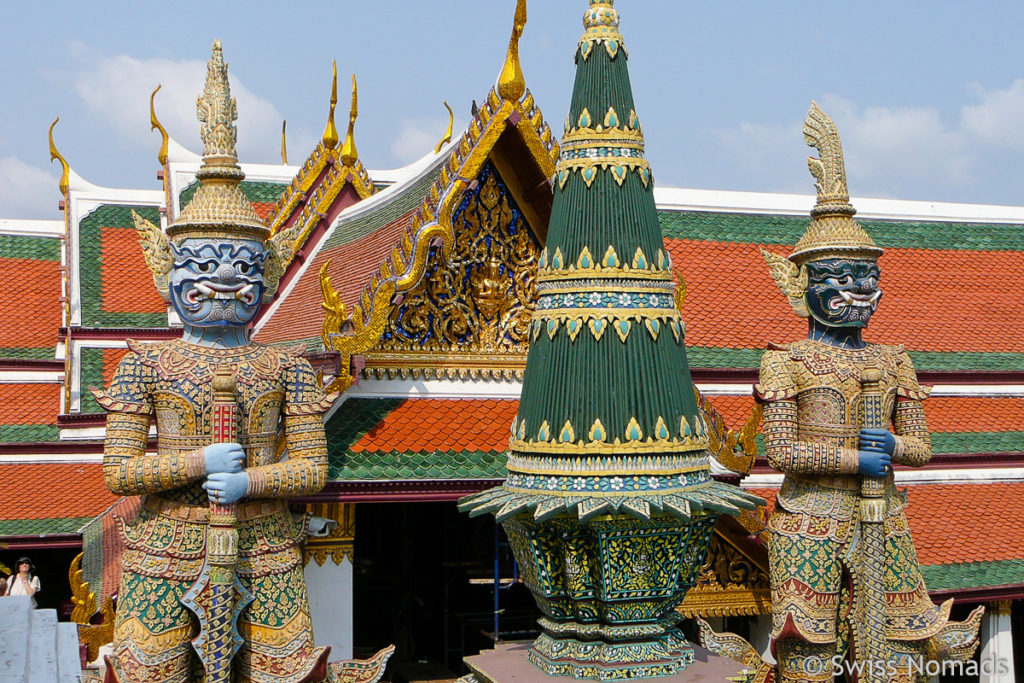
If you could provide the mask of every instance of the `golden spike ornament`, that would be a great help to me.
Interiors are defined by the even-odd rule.
[[[48,133],[49,139],[50,161],[59,160],[62,167],[62,174],[59,183],[59,188],[63,196],[66,195],[68,190],[69,184],[70,169],[69,165],[63,156],[58,151],[54,143],[53,132],[54,128],[59,121],[59,115],[51,125]]]
[[[207,75],[203,93],[197,100],[197,116],[201,124],[200,134],[204,145],[204,158],[209,161],[221,157],[230,162],[237,162],[236,144],[237,130],[234,122],[237,120],[237,105],[235,99],[231,97],[226,64],[223,59],[223,53],[220,40],[215,40],[212,50],[212,55],[207,65]]]
[[[324,147],[329,150],[333,150],[339,144],[339,137],[335,122],[335,111],[338,99],[337,96],[337,72],[336,61],[332,60],[332,87],[329,108],[329,112],[328,119],[322,139]]]
[[[509,43],[507,55],[498,80],[498,93],[505,101],[518,102],[525,92],[525,78],[521,67],[519,53],[519,41],[523,33],[527,20],[527,13],[526,0],[517,0],[513,27]]]
[[[446,144],[451,141],[453,130],[454,114],[452,109],[445,100],[443,103],[449,114],[449,120],[446,132],[445,134],[437,144],[434,149],[434,153],[437,154],[442,148]]]
[[[167,132],[158,119],[155,110],[155,97],[163,85],[158,84],[156,88],[152,93],[150,99],[150,114],[151,130],[158,130],[161,135],[161,146],[158,155],[158,160],[162,167],[166,165],[168,157],[169,137]]]
[[[352,73],[352,93],[348,126],[345,140],[340,153],[340,157],[343,164],[347,166],[352,166],[359,159],[354,140],[354,127],[356,119],[358,115],[358,96],[356,75]]]
[[[245,175],[238,164],[236,148],[236,131],[237,109],[235,99],[231,96],[227,70],[220,41],[216,40],[213,45],[203,92],[197,102],[197,117],[201,124],[201,135],[204,145],[203,163],[195,176],[201,183],[192,199],[181,212],[177,220],[167,227],[168,238],[176,242],[189,238],[252,239],[265,242],[269,234],[269,230],[239,186]]]
[[[288,165],[287,153],[286,136],[286,127],[287,121],[283,120],[282,124],[281,139],[281,151],[282,165]]]

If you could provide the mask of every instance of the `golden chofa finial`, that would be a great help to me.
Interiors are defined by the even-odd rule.
[[[197,117],[201,124],[201,137],[204,144],[204,160],[207,165],[222,165],[229,166],[237,164],[236,140],[237,134],[235,123],[237,119],[237,105],[235,99],[231,97],[226,64],[223,59],[222,47],[220,40],[215,40],[212,49],[212,55],[207,65],[208,69],[203,92],[197,100]]]
[[[168,156],[169,137],[167,132],[158,119],[155,110],[155,96],[160,90],[162,86],[158,85],[151,95],[150,102],[151,130],[158,130],[162,137],[161,147],[158,153],[158,160],[162,167],[166,165]]]
[[[332,86],[328,119],[322,139],[324,147],[329,150],[333,150],[339,144],[339,138],[337,129],[335,123],[335,109],[338,101],[337,94],[337,74],[336,61],[332,61],[332,68],[333,72],[332,79]]]
[[[352,94],[348,127],[345,141],[340,153],[340,157],[343,164],[349,166],[354,165],[358,158],[358,155],[354,141],[354,127],[358,112],[358,100],[356,76],[352,74]]]
[[[517,0],[514,22],[506,59],[500,74],[498,84],[498,93],[504,100],[516,102],[525,94],[525,79],[521,67],[519,55],[519,41],[523,33],[527,20],[526,0]]]
[[[287,165],[288,163],[287,155],[286,136],[286,120],[283,120],[282,124],[281,141],[281,153],[282,165]]]
[[[53,132],[54,128],[59,121],[58,116],[51,125],[48,134],[49,139],[50,161],[59,160],[62,167],[62,174],[59,183],[59,188],[62,195],[66,195],[68,190],[69,184],[70,167],[66,160],[58,151],[54,143]]]
[[[434,153],[437,154],[445,144],[451,141],[453,130],[454,115],[452,109],[445,100],[443,103],[449,114],[449,120],[447,129],[445,134],[440,141],[439,141],[434,149]]]

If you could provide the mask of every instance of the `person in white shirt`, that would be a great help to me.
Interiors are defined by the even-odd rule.
[[[35,594],[41,590],[40,582],[38,576],[35,576],[35,568],[30,558],[26,557],[22,557],[17,561],[16,568],[17,572],[7,579],[7,595],[15,596],[20,595],[31,596],[34,607],[36,604]]]

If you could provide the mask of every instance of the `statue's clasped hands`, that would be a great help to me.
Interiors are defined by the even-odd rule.
[[[242,498],[247,491],[249,479],[248,474],[244,469],[245,451],[239,443],[216,443],[203,448],[207,477],[203,485],[211,502],[223,505],[233,504]]]
[[[895,437],[889,430],[873,428],[862,428],[859,434],[859,462],[858,469],[860,474],[875,477],[884,477],[891,471],[891,460],[895,447],[896,442]]]

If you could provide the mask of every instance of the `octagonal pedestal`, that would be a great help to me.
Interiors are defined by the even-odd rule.
[[[539,621],[542,632],[529,651],[530,661],[550,675],[606,680],[675,675],[693,661],[693,650],[677,627],[680,618],[675,609],[682,601],[705,557],[717,514],[700,513],[688,521],[666,515],[643,520],[624,515],[608,515],[585,521],[564,517],[538,522],[526,514],[503,522],[522,573],[522,577],[544,615]]]

